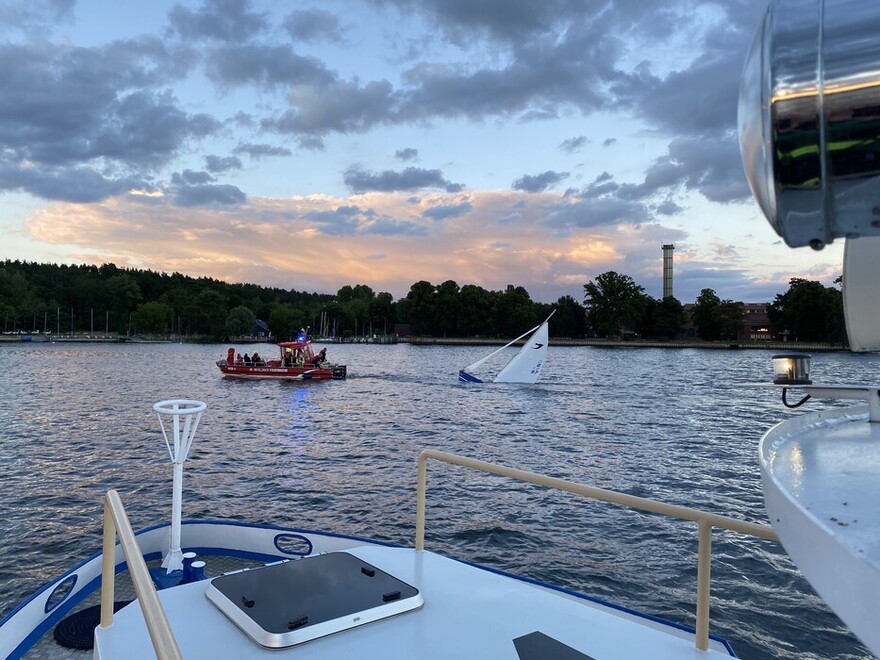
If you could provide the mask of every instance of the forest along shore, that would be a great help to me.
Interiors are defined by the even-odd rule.
[[[555,338],[550,336],[550,346],[583,346],[606,347],[657,348],[741,349],[759,349],[785,352],[848,351],[849,347],[845,345],[825,343],[748,341],[732,341],[670,340],[617,340],[594,338],[573,339],[569,338]],[[410,336],[400,338],[399,342],[417,345],[505,345],[509,340],[495,338],[446,338]],[[521,340],[514,345],[521,345],[526,340]]]
[[[815,352],[848,351],[849,347],[845,345],[826,343],[747,341],[655,340],[616,340],[596,338],[583,338],[579,339],[550,337],[550,346],[574,346],[648,348],[746,349],[759,349],[786,352]],[[35,335],[0,335],[0,343],[42,342],[47,343],[65,342],[88,343],[207,343],[204,337],[192,338],[157,339],[150,340],[117,336],[100,336],[56,337]],[[341,342],[348,344],[387,344],[406,343],[414,345],[478,346],[504,345],[509,341],[502,338],[473,337],[463,338],[406,336],[397,338],[393,341],[355,340]],[[274,340],[258,339],[245,340],[238,338],[235,343],[275,343]],[[336,343],[327,339],[315,338],[314,343]],[[522,345],[525,340],[520,340],[512,345]]]

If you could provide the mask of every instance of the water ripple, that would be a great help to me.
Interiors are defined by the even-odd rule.
[[[331,359],[349,364],[349,379],[322,383],[237,382],[220,379],[214,364],[227,346],[76,344],[0,345],[5,401],[0,414],[0,450],[5,477],[0,486],[0,613],[5,613],[36,588],[101,545],[100,497],[109,487],[119,489],[135,528],[170,518],[171,465],[151,404],[169,398],[195,398],[208,403],[185,473],[184,517],[223,518],[326,530],[412,544],[415,519],[416,457],[427,446],[757,522],[766,522],[756,456],[758,438],[773,423],[793,413],[780,407],[777,392],[739,384],[769,379],[771,351],[551,347],[542,382],[534,387],[459,385],[456,371],[486,353],[483,347],[331,345]],[[449,466],[430,465],[427,547],[579,590],[679,622],[694,624],[696,526],[606,505]],[[713,547],[712,632],[727,637],[742,658],[784,657],[850,659],[870,657],[812,591],[777,544],[716,531]],[[880,357],[830,354],[813,357],[813,373],[828,383],[871,382]]]

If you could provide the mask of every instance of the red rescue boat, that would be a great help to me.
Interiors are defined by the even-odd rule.
[[[245,379],[316,380],[345,379],[347,374],[346,365],[331,364],[326,361],[326,348],[322,348],[319,352],[315,353],[308,335],[300,334],[295,341],[279,342],[280,358],[265,360],[256,351],[252,356],[245,353],[244,357],[232,347],[228,349],[226,358],[217,361],[217,365],[225,377]]]

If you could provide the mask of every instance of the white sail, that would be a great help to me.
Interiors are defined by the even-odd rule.
[[[526,342],[517,354],[501,371],[493,381],[497,383],[525,383],[534,384],[538,378],[546,357],[549,338],[548,321],[545,321]]]
[[[495,351],[466,367],[463,371],[468,372],[475,370],[485,362],[498,353],[504,350],[527,335],[539,329],[541,326],[536,326],[521,335]]]
[[[492,357],[528,335],[533,333],[514,358],[510,360],[493,381],[497,383],[536,383],[545,359],[549,340],[549,321],[555,312],[554,309],[542,324],[526,332],[497,350],[459,371],[459,380],[463,382],[476,383],[483,383],[481,379],[470,373]]]

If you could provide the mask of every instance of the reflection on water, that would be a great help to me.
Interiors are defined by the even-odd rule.
[[[101,545],[100,497],[109,488],[119,489],[136,529],[171,517],[171,466],[151,404],[164,399],[193,398],[207,403],[185,470],[184,518],[226,518],[326,530],[411,544],[414,539],[416,456],[429,447],[764,523],[756,444],[767,427],[793,413],[780,406],[778,391],[741,385],[771,379],[771,351],[551,347],[539,385],[458,384],[457,371],[486,353],[484,347],[330,345],[330,361],[348,364],[348,380],[316,383],[241,382],[222,380],[213,362],[224,355],[227,346],[23,344],[0,346],[5,399],[0,415],[0,451],[5,479],[0,484],[0,612],[6,612],[35,589]],[[696,530],[692,525],[632,512],[449,466],[430,466],[427,547],[577,589],[680,622],[694,624]],[[869,658],[805,583],[778,545],[716,531],[713,547],[712,632],[728,637],[741,657]],[[813,380],[829,383],[876,382],[880,364],[875,356],[823,353],[813,357]]]

